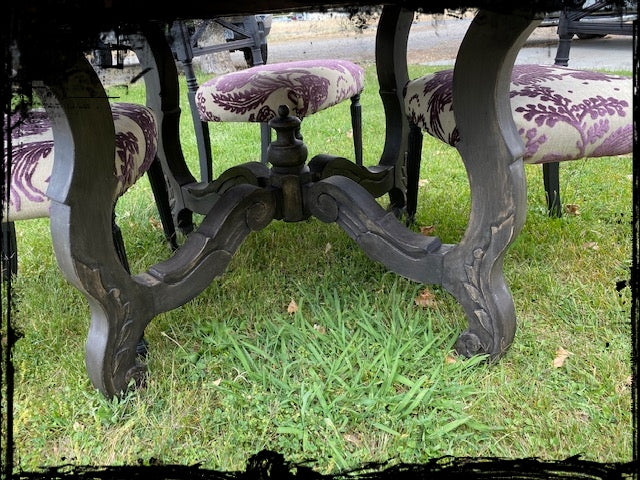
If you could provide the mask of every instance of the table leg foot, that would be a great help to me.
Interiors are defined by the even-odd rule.
[[[515,309],[512,296],[506,284],[502,269],[502,261],[508,247],[515,237],[517,232],[514,216],[509,216],[505,220],[490,228],[490,236],[486,244],[469,250],[458,246],[451,254],[459,258],[466,254],[467,260],[455,262],[461,265],[461,270],[451,266],[443,283],[448,290],[455,295],[467,314],[469,326],[460,336],[455,346],[457,352],[467,357],[476,355],[487,354],[494,360],[505,354],[515,335],[516,325]],[[450,265],[445,258],[445,265]]]
[[[86,344],[85,359],[88,374],[94,386],[108,397],[119,396],[131,387],[141,388],[146,384],[147,368],[138,352],[141,339],[145,329],[155,313],[151,304],[145,305],[145,295],[131,295],[131,290],[139,290],[134,287],[125,292],[108,284],[112,283],[103,276],[100,269],[90,267],[76,262],[76,273],[91,303],[91,322]]]
[[[488,353],[486,346],[480,337],[474,332],[466,329],[458,338],[454,347],[457,353],[468,358],[479,354]]]

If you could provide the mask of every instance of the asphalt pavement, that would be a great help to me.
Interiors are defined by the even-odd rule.
[[[308,58],[342,58],[365,62],[375,62],[375,31],[368,31],[361,35],[346,35],[341,37],[325,38],[300,39],[283,42],[278,41],[269,43],[269,63],[273,63]],[[408,42],[408,53],[409,63],[436,65],[453,65],[459,47],[470,23],[471,19],[446,19],[435,24],[431,22],[416,22],[412,27]],[[574,38],[570,51],[569,67],[584,69],[624,70],[631,71],[633,63],[632,36],[608,35],[603,38],[585,39]],[[535,29],[519,53],[516,63],[553,64],[558,43],[558,38],[555,27],[540,27]]]
[[[633,61],[633,36],[615,35],[607,35],[601,38],[583,39],[576,37],[572,40],[569,57],[569,67],[583,69],[626,70],[631,72]],[[526,63],[548,65],[554,64],[559,39],[558,39],[556,27],[551,26],[536,28],[519,52],[516,61],[517,65]],[[443,38],[450,36],[452,40],[461,42],[470,20],[445,23],[439,29],[439,36]],[[417,48],[417,42],[428,40],[428,38],[412,32],[410,35],[409,48]],[[446,58],[424,63],[436,65],[453,65],[455,61],[455,54]]]
[[[568,67],[580,69],[595,69],[632,71],[633,59],[633,36],[608,35],[603,38],[585,39],[574,38],[571,43]],[[515,63],[520,64],[526,63],[537,64],[554,64],[557,46],[557,41],[547,45],[538,46],[533,43],[521,49]]]

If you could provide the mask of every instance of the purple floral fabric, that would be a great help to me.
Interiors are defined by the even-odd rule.
[[[364,70],[352,62],[341,60],[309,60],[262,65],[216,77],[202,84],[196,94],[196,103],[201,119],[210,122],[265,122],[275,117],[280,105],[287,105],[292,113],[301,118],[337,104],[361,92],[364,84]]]
[[[630,78],[602,73],[551,66],[535,65],[515,65],[513,69],[510,94],[514,120],[525,146],[524,163],[541,163],[626,154],[632,153],[632,82]],[[405,110],[410,120],[431,135],[453,146],[460,140],[453,113],[452,83],[454,70],[444,70],[409,82],[405,88]]]
[[[50,202],[46,194],[53,166],[54,152],[54,143],[51,125],[45,111],[30,111],[26,118],[20,118],[17,114],[11,118],[12,157],[9,211],[4,221],[14,221],[49,216]],[[155,116],[149,108],[129,103],[116,103],[111,106],[116,136],[116,150],[114,170],[118,183],[115,199],[121,195],[145,173],[154,159],[157,149],[157,130]],[[5,145],[5,174],[7,165],[6,130],[3,137]]]

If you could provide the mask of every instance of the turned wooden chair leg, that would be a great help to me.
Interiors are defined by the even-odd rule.
[[[17,274],[17,266],[18,262],[17,255],[17,250],[15,226],[13,222],[2,223],[2,239],[1,243],[2,247],[2,255],[1,260],[2,276],[3,280],[7,280],[11,276]]]
[[[157,208],[164,231],[165,237],[171,248],[174,252],[178,247],[176,233],[176,227],[173,219],[167,187],[162,167],[158,158],[156,157],[150,166],[147,172],[148,177]]]
[[[351,104],[350,108],[353,136],[355,159],[357,165],[362,166],[363,162],[362,128],[362,108],[360,102],[360,95],[358,94],[351,97]]]
[[[266,123],[260,123],[261,135],[261,163],[266,164],[267,162],[267,151],[272,139],[272,131],[270,126]]]
[[[421,156],[423,141],[423,136],[421,128],[414,124],[410,124],[408,140],[406,168],[407,188],[406,198],[407,200],[407,224],[411,224],[415,222],[415,215],[417,211],[417,201],[419,180],[420,172]]]
[[[559,173],[559,163],[557,162],[543,163],[543,176],[544,184],[547,200],[549,216],[558,218],[562,216],[562,212],[560,196]]]

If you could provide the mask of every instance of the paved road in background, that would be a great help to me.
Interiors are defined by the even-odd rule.
[[[268,63],[273,63],[304,58],[344,58],[353,60],[374,62],[375,32],[371,29],[362,34],[347,34],[334,38],[299,39],[295,40],[270,42]],[[416,22],[412,27],[408,43],[408,56],[410,64],[453,65],[457,51],[471,20],[467,19],[442,19],[435,22]],[[632,50],[632,37],[608,35],[604,38],[584,40],[575,38],[571,46],[569,66],[576,68],[594,68],[612,70],[632,70],[633,57]],[[555,27],[539,27],[532,34],[517,58],[516,63],[553,64],[558,40]]]

